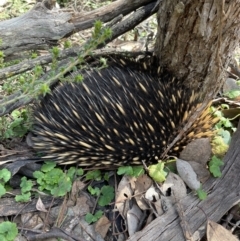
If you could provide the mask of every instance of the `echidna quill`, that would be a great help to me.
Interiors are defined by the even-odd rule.
[[[165,149],[173,140],[201,102],[199,94],[181,84],[162,79],[147,71],[141,71],[130,64],[119,60],[119,63],[115,63],[104,69],[98,71],[94,70],[86,73],[82,83],[64,83],[57,87],[36,106],[34,114],[33,141],[33,148],[42,154],[44,159],[56,161],[60,164],[79,164],[79,166],[109,167],[125,165],[140,165],[143,161],[147,164],[156,163]],[[183,149],[185,145],[194,139],[213,135],[211,128],[214,121],[212,116],[206,108],[185,134],[183,140],[178,141],[169,153],[174,156]]]

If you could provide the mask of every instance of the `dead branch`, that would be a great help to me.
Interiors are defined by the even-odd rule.
[[[139,8],[151,3],[153,8],[157,2],[153,0],[119,0],[99,9],[86,13],[76,13],[71,10],[67,11],[63,11],[58,9],[52,8],[52,6],[49,2],[50,1],[39,2],[29,11],[25,14],[19,17],[4,21],[0,23],[0,38],[2,41],[0,48],[4,53],[7,56],[23,51],[30,50],[45,49],[57,44],[59,40],[81,30],[92,27],[96,20],[100,20],[105,23],[119,16],[120,14],[124,16]]]

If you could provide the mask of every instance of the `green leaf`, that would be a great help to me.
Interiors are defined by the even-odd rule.
[[[0,185],[0,197],[2,197],[6,192],[6,191],[5,187],[1,184]]]
[[[92,171],[88,171],[86,175],[86,180],[94,180],[98,181],[101,180],[101,172],[98,170],[94,170]]]
[[[223,121],[223,123],[224,127],[228,128],[232,127],[232,124],[228,118],[225,118]]]
[[[51,194],[55,196],[56,197],[60,197],[66,195],[66,193],[70,191],[72,186],[72,183],[69,177],[66,176],[68,175],[65,175],[60,178],[57,186],[51,190]]]
[[[109,173],[107,171],[104,175],[104,177],[103,177],[105,181],[109,181]]]
[[[16,202],[26,202],[30,201],[31,197],[31,193],[29,192],[25,192],[27,193],[23,193],[20,195],[16,195],[15,198]]]
[[[22,194],[23,193],[29,192],[32,188],[33,184],[34,183],[30,180],[26,180],[28,179],[26,177],[22,177],[21,179],[21,183],[20,185]]]
[[[103,186],[101,189],[101,195],[98,201],[98,204],[101,206],[105,206],[107,205],[113,200],[114,196],[114,188],[111,186]]]
[[[41,170],[41,171],[46,172],[48,172],[52,170],[56,165],[56,163],[51,161],[46,161],[45,164],[42,165]]]
[[[84,172],[82,168],[78,168],[76,171],[77,176],[81,176],[85,173]]]
[[[89,213],[87,213],[85,217],[85,221],[89,224],[91,224],[93,222],[94,216],[93,214]]]
[[[215,136],[212,140],[212,144],[211,142],[212,148],[212,153],[217,156],[220,157],[224,156],[227,151],[229,147],[224,141],[222,137],[220,136]]]
[[[224,162],[220,159],[215,156],[214,155],[209,163],[209,170],[215,178],[216,177],[221,177],[222,174],[220,170],[220,166],[224,165]]]
[[[144,172],[144,170],[142,166],[122,166],[124,167],[119,167],[117,173],[119,175],[126,175],[130,176],[137,177],[143,174]]]
[[[103,213],[104,212],[100,210],[98,211],[94,214],[94,215],[90,213],[87,213],[85,217],[85,221],[89,224],[90,224],[97,221],[102,217]]]
[[[149,173],[150,177],[151,177],[156,181],[160,183],[164,182],[166,180],[167,172],[164,171],[164,165],[166,165],[162,162],[158,163],[159,164],[149,166]]]
[[[18,126],[22,123],[23,119],[24,118],[20,118],[20,117],[16,119],[10,124],[9,128],[13,129],[14,128]]]
[[[205,200],[207,198],[207,194],[202,188],[201,186],[198,190],[196,190],[198,196],[200,200]]]
[[[44,177],[44,173],[40,171],[36,171],[33,173],[33,177],[37,179],[42,179]]]
[[[117,173],[119,175],[127,175],[132,176],[133,174],[133,168],[130,166],[122,166],[124,167],[119,167]]]
[[[1,240],[14,241],[14,240],[16,237],[18,233],[18,231],[17,227],[15,223],[12,223],[8,221],[0,223],[0,233],[2,236],[1,235]]]
[[[4,168],[1,170],[0,171],[0,179],[3,179],[4,183],[8,182],[9,181],[11,177],[11,173],[8,169]]]
[[[132,167],[133,171],[133,175],[134,177],[138,177],[144,174],[145,170],[144,172],[143,166],[134,166]]]
[[[21,112],[18,110],[14,110],[11,114],[11,116],[14,118],[12,119],[16,119],[21,116]]]
[[[82,75],[76,75],[75,78],[75,82],[80,83],[82,82],[84,78],[83,77]]]
[[[92,196],[93,195],[99,196],[101,192],[99,188],[97,187],[93,188],[93,187],[89,185],[88,188],[88,190]]]
[[[76,173],[76,168],[74,167],[70,167],[71,168],[67,171],[67,175],[72,181]]]
[[[229,144],[231,140],[231,135],[229,131],[225,130],[222,129],[220,133],[225,144]]]
[[[61,178],[61,176],[65,175],[62,170],[58,168],[55,168],[49,171],[50,172],[45,173],[44,178],[44,180],[46,183],[47,184],[53,185],[58,183],[60,178]]]
[[[240,90],[232,90],[226,93],[223,94],[231,99],[234,99],[239,96],[240,96]]]
[[[49,93],[51,92],[51,91],[48,84],[44,83],[42,84],[41,84],[39,88],[39,92],[44,96]]]

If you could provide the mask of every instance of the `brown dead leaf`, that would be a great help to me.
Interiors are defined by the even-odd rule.
[[[71,200],[75,202],[78,196],[79,191],[83,189],[83,188],[87,185],[79,180],[75,180],[77,181],[74,181],[72,187],[70,197]]]
[[[222,226],[214,222],[209,220],[207,226],[207,240],[210,241],[239,241],[239,239],[235,236],[228,230],[226,229]]]
[[[200,163],[204,166],[205,166],[207,162],[208,162],[211,155],[211,146],[210,142],[208,138],[199,138],[201,139],[197,139],[188,144],[184,150],[180,153],[180,159],[182,159],[186,161],[194,161]]]
[[[99,233],[102,237],[103,238],[105,238],[106,235],[110,226],[111,226],[111,222],[109,220],[106,216],[102,216],[97,222],[95,227],[95,231]]]
[[[142,210],[148,209],[149,207],[143,199],[144,195],[151,186],[152,184],[152,179],[150,178],[146,175],[140,175],[142,176],[138,177],[135,183],[135,191],[134,195],[138,205]]]

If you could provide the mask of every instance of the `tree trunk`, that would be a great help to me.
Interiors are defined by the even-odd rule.
[[[239,18],[240,14],[240,0],[225,1],[205,0],[201,1],[195,0],[184,0],[180,2],[176,0],[171,1],[162,1],[157,15],[159,24],[157,39],[155,50],[160,58],[161,66],[166,66],[176,76],[184,81],[190,88],[200,89],[203,95],[209,100],[215,95],[221,86],[225,78],[225,71],[236,47],[239,44],[240,30]]]

